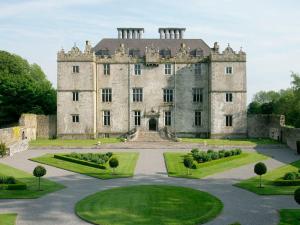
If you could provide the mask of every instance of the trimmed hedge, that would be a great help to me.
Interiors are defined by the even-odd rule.
[[[281,178],[282,179],[278,179],[274,181],[273,180],[274,185],[281,186],[300,186],[300,179],[292,180],[285,180]]]
[[[101,169],[105,169],[107,168],[103,165],[98,164],[91,162],[83,160],[77,159],[70,157],[69,157],[66,155],[54,155],[54,159],[55,158],[62,160],[71,162],[76,163],[83,165],[92,167]]]
[[[0,191],[1,189],[4,190],[25,190],[27,189],[27,185],[26,184],[19,181],[18,181],[14,184],[0,184]]]

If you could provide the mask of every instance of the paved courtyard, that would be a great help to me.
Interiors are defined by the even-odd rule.
[[[17,225],[79,225],[88,224],[76,216],[74,212],[74,206],[78,201],[86,196],[102,190],[123,186],[145,184],[164,184],[180,186],[185,186],[208,192],[220,198],[224,205],[223,213],[207,224],[212,225],[225,225],[238,221],[244,225],[277,225],[279,221],[277,210],[284,208],[298,208],[292,196],[260,196],[245,190],[233,186],[231,185],[241,180],[254,176],[253,169],[254,163],[210,176],[200,180],[195,179],[173,178],[167,176],[163,155],[164,152],[171,151],[190,151],[190,146],[175,147],[176,143],[162,146],[159,149],[159,144],[151,144],[139,143],[123,149],[121,144],[116,146],[115,150],[113,145],[107,145],[107,150],[105,147],[100,149],[35,149],[16,154],[12,157],[1,159],[0,162],[4,163],[31,173],[37,163],[27,160],[30,158],[39,156],[46,153],[61,152],[69,152],[76,151],[80,152],[111,151],[125,152],[132,151],[140,153],[135,172],[134,178],[126,178],[106,180],[101,180],[83,175],[49,166],[45,166],[47,170],[47,178],[63,184],[66,188],[44,196],[38,199],[28,200],[0,200],[0,213],[10,212],[14,212],[18,213]],[[265,161],[269,171],[290,162],[300,159],[292,150],[285,148],[248,148],[244,151],[257,151],[272,157]],[[138,148],[138,144],[143,148]]]

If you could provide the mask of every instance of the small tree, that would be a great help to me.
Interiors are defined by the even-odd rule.
[[[193,158],[189,157],[185,157],[183,162],[185,167],[187,168],[187,175],[189,175],[189,170],[193,168],[194,163]]]
[[[109,166],[113,169],[113,173],[115,173],[115,167],[116,169],[119,165],[119,162],[117,158],[111,158],[109,161]]]
[[[2,143],[1,141],[0,146],[0,156],[3,157],[7,154],[8,149],[5,144],[6,143]]]
[[[267,172],[267,168],[265,164],[261,162],[260,162],[256,164],[254,168],[254,172],[258,175],[260,176],[260,188],[262,188],[262,175],[266,173]]]
[[[294,199],[299,205],[300,203],[300,188],[297,188],[294,193]]]
[[[33,171],[33,175],[38,178],[38,186],[39,188],[37,189],[41,190],[40,187],[40,178],[44,176],[46,173],[46,169],[42,166],[36,166],[34,170]]]

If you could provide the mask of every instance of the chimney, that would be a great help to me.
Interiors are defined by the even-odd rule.
[[[185,30],[187,29],[185,28],[159,28],[158,32],[160,33],[160,39],[183,39],[183,35]]]
[[[141,39],[142,37],[143,31],[144,33],[144,28],[117,28],[118,34],[118,39]]]

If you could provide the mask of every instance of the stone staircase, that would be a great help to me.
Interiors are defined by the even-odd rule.
[[[138,131],[136,138],[134,138],[133,142],[166,142],[171,141],[167,138],[165,138],[161,137],[160,133],[156,131]]]

